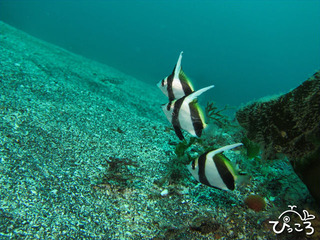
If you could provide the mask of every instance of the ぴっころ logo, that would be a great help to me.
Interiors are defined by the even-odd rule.
[[[278,216],[279,221],[269,221],[269,223],[273,224],[273,231],[277,234],[278,234],[282,233],[286,228],[288,233],[292,233],[295,229],[296,232],[301,232],[304,230],[306,231],[306,235],[311,235],[314,233],[314,229],[311,225],[311,224],[310,220],[315,219],[315,215],[309,214],[307,210],[303,210],[303,216],[298,213],[298,212],[293,209],[297,207],[294,205],[287,206],[291,209],[287,210],[280,214],[279,218]],[[289,218],[293,216],[296,215],[295,218],[297,218],[297,216],[302,223],[303,224],[294,221],[290,221],[293,219]],[[277,227],[279,224],[283,226]]]

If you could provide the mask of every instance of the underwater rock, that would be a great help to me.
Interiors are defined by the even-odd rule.
[[[320,111],[320,71],[319,71],[295,89],[288,93],[273,99],[266,101],[258,101],[250,104],[237,111],[236,117],[241,126],[246,129],[248,138],[253,141],[260,144],[263,151],[263,159],[275,159],[277,154],[285,154],[289,159],[294,169],[297,174],[307,186],[310,192],[317,201],[320,202]]]

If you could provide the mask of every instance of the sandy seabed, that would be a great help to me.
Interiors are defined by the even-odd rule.
[[[190,175],[182,181],[157,183],[166,176],[171,163],[176,160],[175,151],[178,140],[162,112],[160,105],[167,100],[155,86],[149,85],[108,66],[92,61],[40,40],[0,22],[0,239],[275,239],[288,239],[295,235],[275,236],[268,221],[277,217],[293,199],[303,205],[311,201],[308,191],[285,162],[266,165],[262,171],[259,165],[252,164],[252,184],[231,192],[220,191],[197,183]],[[254,212],[243,203],[244,196],[255,193],[263,194],[267,201],[266,211]],[[234,143],[233,135],[220,130],[210,136],[219,140],[220,145]],[[246,158],[243,150],[228,153],[230,157],[242,162]],[[167,188],[168,194],[159,194]]]

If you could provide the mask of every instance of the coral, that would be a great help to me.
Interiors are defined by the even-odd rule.
[[[287,156],[293,166],[294,170],[308,188],[310,192],[317,201],[320,202],[320,174],[319,176],[320,168],[320,70],[310,78],[295,89],[288,93],[268,101],[258,101],[250,104],[237,111],[236,115],[237,119],[241,126],[245,128],[247,132],[247,136],[250,140],[260,144],[263,150],[262,157],[265,159],[276,159],[279,154],[283,154]]]
[[[265,199],[259,195],[248,195],[250,196],[246,197],[244,201],[247,206],[251,209],[257,212],[259,212],[265,209],[266,205]]]
[[[229,125],[229,121],[228,117],[222,114],[222,112],[228,109],[228,106],[226,106],[222,109],[218,110],[218,107],[214,106],[214,102],[207,102],[205,109],[206,116],[209,121],[209,122],[213,122],[217,123],[220,127],[227,126]]]

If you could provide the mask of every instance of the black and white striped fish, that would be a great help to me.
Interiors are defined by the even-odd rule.
[[[194,90],[190,80],[187,77],[183,71],[181,65],[182,56],[183,52],[181,52],[176,65],[171,75],[168,76],[159,82],[157,85],[161,90],[169,99],[169,101],[171,101],[175,99],[178,99],[184,96],[191,94]]]
[[[166,104],[162,105],[163,110],[166,116],[169,121],[173,126],[176,134],[180,140],[184,139],[181,129],[185,130],[195,137],[201,137],[202,131],[206,126],[203,113],[200,107],[197,103],[196,98],[204,92],[214,87],[213,85],[208,87],[204,88],[192,93],[177,100],[172,101]]]
[[[228,159],[221,153],[223,152],[237,147],[243,145],[242,143],[235,143],[237,144],[228,145],[223,147],[216,150],[210,151],[203,154],[196,159],[191,162],[187,167],[196,180],[208,186],[220,189],[227,190],[235,190],[235,182],[244,182],[248,180],[248,177],[244,175],[238,175],[236,172],[229,159]]]

